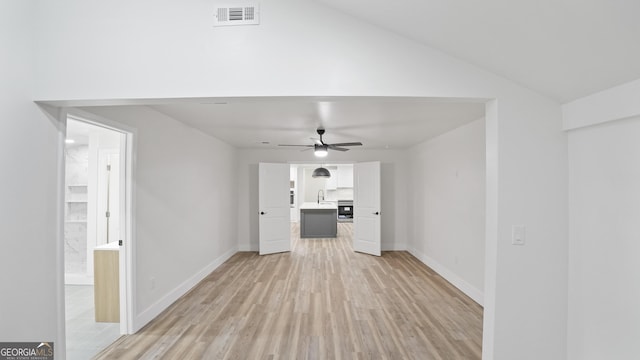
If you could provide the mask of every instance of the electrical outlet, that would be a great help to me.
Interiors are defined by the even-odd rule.
[[[154,290],[156,286],[156,281],[155,277],[151,277],[150,280],[150,286],[151,290]]]
[[[515,245],[525,245],[525,241],[526,229],[524,225],[513,225],[512,228],[512,244]]]

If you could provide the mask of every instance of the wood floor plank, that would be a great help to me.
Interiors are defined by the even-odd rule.
[[[249,252],[237,253],[136,334],[122,337],[95,357],[95,359],[417,359],[480,359],[482,339],[482,308],[407,252],[383,252],[381,258],[354,252],[351,245],[352,224],[339,223],[337,239],[299,239],[299,227],[292,225],[292,252],[262,256]]]

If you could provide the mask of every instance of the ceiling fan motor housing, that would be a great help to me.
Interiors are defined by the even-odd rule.
[[[319,128],[318,127],[317,132],[318,133],[320,137],[320,141],[324,146],[323,138],[322,140],[322,135],[325,133],[325,129],[321,128]]]
[[[363,144],[360,142],[349,142],[328,144],[323,142],[323,135],[325,132],[325,128],[317,128],[316,130],[321,139],[317,140],[316,139],[316,143],[312,145],[303,145],[297,144],[293,145],[287,144],[279,144],[279,146],[290,146],[305,147],[309,149],[313,148],[317,157],[323,157],[327,154],[329,149],[333,150],[342,151],[349,151],[348,146],[360,146]]]

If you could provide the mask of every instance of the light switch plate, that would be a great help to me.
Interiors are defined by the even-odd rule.
[[[515,245],[525,245],[525,237],[526,233],[524,225],[513,225],[512,228],[512,244]]]

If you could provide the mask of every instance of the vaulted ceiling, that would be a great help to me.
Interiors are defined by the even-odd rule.
[[[529,88],[563,103],[627,82],[640,78],[640,1],[634,0],[486,0],[480,1],[458,0],[315,0],[358,18],[420,42],[517,82]]]
[[[356,18],[401,35],[512,80],[539,93],[563,103],[640,78],[640,0],[399,0],[391,1],[369,0],[313,0]],[[484,103],[463,103],[454,99],[372,98],[332,98],[294,97],[278,99],[196,99],[151,105],[154,109],[238,147],[276,147],[280,143],[310,143],[317,127],[327,127],[326,141],[331,142],[363,141],[365,148],[394,148],[410,146],[482,117],[484,113]]]

